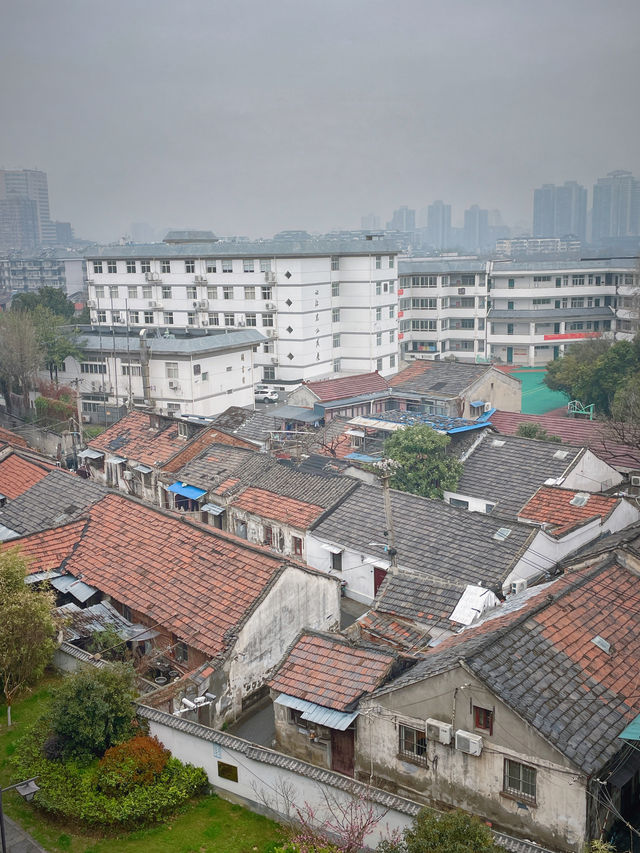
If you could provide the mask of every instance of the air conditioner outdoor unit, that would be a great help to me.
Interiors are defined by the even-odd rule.
[[[462,752],[476,756],[480,756],[483,748],[483,740],[481,736],[462,730],[457,730],[455,734],[455,748]]]
[[[492,407],[491,402],[485,402],[484,407],[484,411],[486,412],[490,411]]]
[[[630,479],[631,485],[634,486],[640,486],[640,475],[632,475]]]
[[[447,745],[451,743],[453,732],[453,728],[452,724],[443,722],[436,719],[430,718],[425,721],[427,739],[435,741],[439,743]]]
[[[207,299],[203,299],[198,302],[198,307],[201,309],[207,309],[209,305],[209,301]]]
[[[463,287],[459,287],[457,291],[458,295],[464,295],[466,291],[467,290]]]
[[[202,320],[202,326],[207,326],[209,325],[209,321],[205,319],[206,320]]]
[[[149,307],[159,309],[163,307],[162,303],[157,301],[153,301],[149,303]]]
[[[276,357],[272,357],[271,359],[271,363],[274,364],[278,364],[278,358]]]
[[[269,337],[273,337],[275,334],[275,330],[271,328],[269,328],[265,330],[266,335]]]
[[[152,281],[154,280],[154,276],[155,274],[151,272],[146,272],[145,275],[145,279],[148,281]]]
[[[131,481],[133,478],[133,472],[127,470],[123,472],[123,479],[127,481]]]
[[[237,324],[240,327],[244,327],[246,324],[244,320],[239,320]]]
[[[82,416],[82,422],[85,423],[89,423],[91,422],[91,418],[89,414],[83,413]]]
[[[266,308],[272,310],[270,309],[275,309],[276,305],[272,302],[267,302],[265,305]]]
[[[169,380],[168,385],[169,389],[173,390],[177,390],[178,384],[175,380]]]
[[[527,579],[517,579],[511,583],[511,593],[515,595],[525,591],[527,588]]]
[[[87,303],[87,307],[91,309],[97,307],[97,304],[95,300],[88,300]]]
[[[205,283],[208,281],[207,280],[206,276],[198,275],[195,276],[195,281],[199,283]]]

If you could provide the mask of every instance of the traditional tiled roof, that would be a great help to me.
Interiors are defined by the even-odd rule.
[[[178,436],[178,421],[164,420],[159,427],[151,426],[149,414],[135,411],[129,413],[90,442],[88,446],[92,449],[120,456],[136,462],[152,466],[164,463],[179,451],[185,448],[186,440]]]
[[[209,427],[190,441],[173,456],[169,460],[166,464],[162,465],[162,470],[166,472],[176,472],[193,459],[205,449],[214,444],[224,445],[257,451],[259,446],[250,441],[227,433],[215,427]]]
[[[388,389],[387,380],[376,371],[370,373],[339,377],[318,381],[312,381],[303,383],[318,399],[322,403],[341,399],[345,399]]]
[[[352,710],[362,695],[375,689],[386,679],[396,658],[395,654],[386,651],[355,646],[343,637],[337,635],[303,631],[286,656],[269,684],[273,690],[338,711]]]
[[[282,497],[275,493],[263,489],[253,488],[246,488],[233,502],[233,507],[269,519],[290,525],[303,530],[324,512],[323,507],[291,498]]]
[[[564,534],[575,527],[597,517],[605,519],[623,499],[597,494],[583,493],[578,491],[543,485],[519,512],[519,519],[551,525],[551,531],[556,535]]]
[[[416,360],[413,364],[389,379],[389,385],[398,392],[409,391],[421,394],[428,394],[440,397],[457,397],[474,382],[491,368],[486,365],[469,364],[458,362],[436,362],[424,360]]]
[[[601,422],[566,417],[555,414],[538,415],[497,411],[491,417],[491,423],[499,432],[508,435],[516,435],[520,423],[535,423],[544,428],[548,434],[558,436],[564,441],[576,446],[585,446],[610,465],[626,469],[640,468],[640,449],[623,444],[608,434],[607,425]]]
[[[62,525],[82,515],[88,506],[101,499],[108,492],[104,487],[94,482],[82,479],[59,469],[54,469],[21,495],[0,510],[0,525],[22,535],[28,534],[51,527]]]
[[[450,617],[467,585],[453,577],[437,576],[422,577],[418,574],[400,571],[396,575],[388,574],[378,593],[374,606],[377,612],[396,615],[435,629],[457,630],[460,626],[450,621]]]
[[[243,622],[269,585],[279,576],[286,562],[267,551],[217,530],[179,519],[120,495],[110,494],[86,512],[86,525],[68,525],[69,536],[65,570],[76,576],[82,574],[83,581],[162,626],[190,646],[212,656],[223,653],[229,642],[229,633]],[[32,537],[13,541],[38,560],[38,547],[48,547],[48,540]]]
[[[455,490],[457,494],[473,497],[495,504],[494,514],[504,518],[516,518],[521,508],[547,479],[561,477],[574,463],[583,451],[580,447],[575,446],[495,434],[487,432],[465,460],[463,474]]]
[[[16,433],[6,428],[0,427],[0,443],[7,444],[16,447],[28,448],[28,443],[24,438]]]
[[[0,546],[2,550],[18,547],[23,555],[29,559],[29,573],[57,570],[61,568],[80,540],[81,535],[87,523],[86,519],[80,519],[74,522],[62,526],[41,531],[22,539],[9,541]]]
[[[417,629],[414,627],[375,610],[369,610],[356,623],[362,638],[368,642],[378,643],[402,650],[404,654],[417,652],[427,647],[431,637],[426,631]]]
[[[394,688],[418,681],[456,667],[460,661],[489,687],[496,696],[513,709],[584,772],[590,774],[602,767],[621,747],[620,732],[640,711],[640,696],[635,686],[640,665],[640,578],[632,571],[613,562],[608,565],[588,568],[565,575],[525,601],[523,608],[489,618],[438,645],[406,675],[402,675],[388,687]],[[603,650],[594,640],[610,644],[609,651]]]
[[[476,584],[493,589],[499,587],[537,532],[530,527],[513,522],[508,537],[502,540],[494,538],[504,522],[489,515],[468,512],[438,501],[391,489],[391,503],[399,565],[443,588],[451,585],[462,593],[467,584]],[[387,527],[382,489],[377,486],[362,484],[313,528],[313,535],[319,539],[379,558],[384,563],[390,559],[384,549],[383,532]],[[422,603],[422,596],[417,592],[416,609],[431,613]],[[438,605],[437,613],[443,612]]]
[[[49,471],[53,470],[56,466],[50,464],[31,461],[15,453],[11,453],[4,458],[0,460],[0,493],[12,500],[16,498],[47,475]]]
[[[267,442],[270,437],[270,433],[277,428],[275,419],[269,413],[232,406],[215,417],[214,422],[219,428],[252,441],[263,443]]]

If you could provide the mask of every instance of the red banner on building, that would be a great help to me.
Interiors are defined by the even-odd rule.
[[[597,338],[601,336],[602,332],[572,332],[574,333],[556,334],[550,334],[544,335],[544,340],[573,340],[593,338]]]

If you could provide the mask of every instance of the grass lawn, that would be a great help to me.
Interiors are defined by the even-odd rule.
[[[96,836],[50,820],[31,805],[26,804],[17,794],[9,792],[3,798],[4,812],[21,825],[50,853],[269,853],[282,838],[282,828],[274,822],[215,796],[206,796],[195,799],[186,811],[165,824],[115,837]],[[5,786],[19,780],[12,778],[8,760],[15,748],[15,742],[46,706],[50,695],[50,688],[60,680],[61,676],[48,673],[34,691],[15,703],[12,708],[13,726],[7,729],[6,708],[0,704],[0,785]]]

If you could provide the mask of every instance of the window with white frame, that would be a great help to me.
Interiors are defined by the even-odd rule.
[[[211,326],[218,326],[219,324],[219,315],[216,313],[211,312],[207,315],[208,323]]]
[[[234,313],[230,312],[228,312],[224,314],[224,325],[227,326],[234,326],[235,324],[235,317]]]
[[[333,309],[332,310],[332,322],[335,323],[340,322],[340,309],[336,308],[335,308]]]
[[[376,369],[379,371],[383,370],[383,360],[382,358],[378,358],[376,362]]]
[[[332,256],[331,259],[331,270],[334,271],[339,270],[340,266],[340,260],[339,256]]]
[[[134,260],[127,260],[126,263],[126,272],[129,274],[135,274],[136,272],[136,261]]]
[[[109,289],[110,298],[115,299],[117,299],[119,294],[118,291],[118,287],[116,286],[110,286]]]
[[[153,311],[145,311],[144,314],[144,323],[149,325],[153,324],[154,320],[154,316]]]
[[[162,288],[162,298],[165,299],[171,299],[172,294],[172,290],[171,286],[163,285]]]
[[[187,314],[187,321],[189,326],[195,326],[196,324],[196,313],[190,310]]]
[[[106,311],[102,310],[98,310],[96,316],[96,322],[99,324],[105,324],[106,322]]]
[[[93,270],[94,274],[102,274],[103,270],[103,265],[102,261],[93,261]]]
[[[256,313],[247,313],[245,316],[246,327],[257,327],[257,317]]]
[[[376,346],[378,347],[382,346],[382,334],[383,333],[380,332],[376,333]]]
[[[382,267],[382,257],[383,256],[379,255],[375,257],[375,268],[377,269],[381,269]]]
[[[233,299],[233,286],[224,286],[223,289],[223,299],[225,300],[229,300]]]
[[[232,259],[223,259],[221,265],[222,269],[222,273],[233,273],[233,263]]]
[[[115,261],[108,261],[107,264],[107,273],[112,274],[116,274],[117,272],[117,262]]]
[[[161,270],[163,274],[167,274],[171,273],[171,261],[169,260],[162,260],[161,263]]]
[[[133,310],[129,312],[129,320],[130,324],[134,325],[138,325],[139,323],[139,311],[135,310]]]
[[[217,271],[217,264],[216,260],[208,260],[206,263],[206,269],[207,273],[216,273]]]
[[[130,299],[136,299],[138,295],[138,290],[137,286],[128,286],[127,291],[129,300]]]
[[[165,362],[165,375],[167,379],[178,379],[178,362]]]
[[[332,344],[333,348],[339,348],[340,346],[340,335],[338,332],[337,334],[333,334],[332,339]]]
[[[261,315],[262,319],[262,327],[274,327],[274,314],[270,313],[264,313]]]
[[[197,287],[192,285],[186,287],[186,291],[187,299],[193,300],[197,300]]]
[[[185,260],[185,273],[195,273],[195,260],[191,259],[187,259],[189,260]]]
[[[338,297],[339,295],[340,286],[340,282],[338,281],[333,281],[331,284],[331,289],[332,297]]]
[[[261,286],[261,300],[268,301],[272,299],[272,286]]]
[[[105,289],[103,285],[96,285],[95,288],[95,292],[96,298],[104,298],[105,293]]]
[[[217,287],[215,286],[208,286],[207,289],[207,298],[210,300],[216,300],[217,298]]]
[[[376,321],[381,321],[382,319],[382,307],[380,306],[375,309],[375,317]]]
[[[504,793],[510,794],[520,799],[535,803],[536,799],[536,794],[537,772],[535,768],[510,759],[504,759],[504,778],[503,789]]]
[[[142,292],[143,298],[146,299],[151,299],[153,296],[153,286],[151,285],[143,285]]]
[[[271,271],[271,259],[260,259],[259,263],[260,271],[263,273]]]
[[[173,312],[164,312],[163,315],[163,323],[166,325],[173,325],[174,323],[174,316]]]
[[[254,273],[254,259],[243,259],[243,273]]]
[[[245,300],[255,300],[256,296],[256,290],[255,286],[244,287],[244,296]]]
[[[341,368],[341,360],[339,359],[334,359],[333,362],[333,372],[340,372]]]
[[[150,273],[151,271],[151,262],[148,260],[145,260],[141,261],[141,272],[144,273]]]

